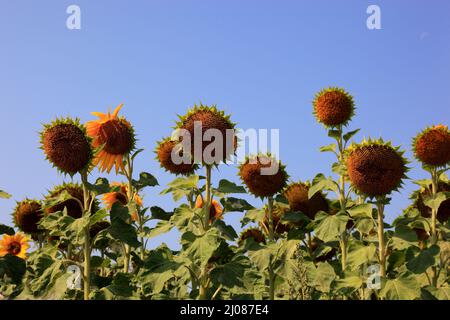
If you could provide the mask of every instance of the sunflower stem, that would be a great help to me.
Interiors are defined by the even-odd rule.
[[[83,250],[84,260],[84,271],[83,269],[84,274],[83,278],[84,282],[84,300],[89,300],[90,291],[91,275],[91,256],[90,233],[89,223],[85,228],[84,233],[85,237],[85,241]],[[90,193],[88,189],[88,184],[87,171],[83,171],[85,172],[80,173],[83,187],[84,206],[83,207],[83,216],[85,217],[90,215],[89,206]]]
[[[432,208],[432,214],[431,237],[431,245],[433,245],[437,244],[438,239],[437,226],[436,228],[437,222],[437,213],[438,209]],[[431,193],[433,199],[435,198],[438,191],[438,181],[439,177],[438,176],[436,167],[431,168],[431,180],[432,184]],[[438,274],[436,266],[432,266],[432,275],[431,279],[432,283],[432,286],[437,287]]]
[[[377,204],[376,202],[378,213],[378,240],[379,244],[378,245],[379,259],[381,267],[381,276],[384,277],[386,276],[386,250],[384,238],[384,223],[383,219],[384,215],[385,198],[383,197],[377,199]]]
[[[344,272],[346,271],[347,249],[347,233],[346,229],[340,237],[341,261],[342,271]],[[339,176],[339,183],[340,187],[339,192],[339,200],[341,212],[346,210],[346,204],[345,181],[345,177],[342,173]],[[338,156],[338,160],[341,165],[344,165],[344,151],[343,134],[342,125],[338,126],[339,135],[337,140],[338,144],[338,149],[339,153]]]
[[[276,242],[275,241],[274,233],[273,214],[273,197],[269,195],[268,200],[268,204],[269,236],[269,241],[272,243]],[[269,299],[274,301],[275,297],[275,274],[273,270],[273,269],[272,261],[269,265]]]

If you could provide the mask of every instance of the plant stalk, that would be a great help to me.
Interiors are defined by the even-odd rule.
[[[268,198],[268,209],[269,231],[269,240],[270,244],[275,242],[274,232],[273,215],[273,197],[271,196],[269,197]],[[269,299],[271,300],[275,300],[275,275],[273,270],[272,261],[269,266]]]
[[[378,247],[379,255],[379,259],[381,267],[381,276],[384,277],[386,276],[386,250],[384,236],[384,223],[383,219],[384,213],[384,198],[380,198],[382,199],[377,199],[378,219],[378,235],[379,249]]]
[[[84,286],[84,300],[89,300],[90,291],[91,275],[91,256],[90,233],[90,229],[89,224],[85,228],[84,233],[85,237],[85,241],[83,250],[84,262],[83,274]],[[87,186],[88,182],[87,181],[87,171],[81,173],[81,177],[83,188],[84,205],[83,212],[84,216],[90,215],[89,208],[89,203],[90,193]]]

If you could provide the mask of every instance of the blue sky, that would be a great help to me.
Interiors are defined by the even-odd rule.
[[[0,223],[10,223],[15,201],[25,197],[40,198],[49,188],[65,179],[53,170],[38,147],[40,126],[58,116],[72,115],[86,121],[92,119],[90,111],[103,111],[124,102],[123,114],[133,123],[138,134],[139,146],[147,150],[137,159],[137,170],[153,173],[163,186],[174,178],[160,170],[152,152],[158,139],[169,134],[178,114],[183,114],[194,102],[215,103],[231,115],[240,128],[280,128],[280,156],[293,180],[311,179],[319,171],[329,175],[332,155],[320,153],[318,148],[330,142],[323,127],[314,121],[311,102],[316,92],[325,86],[342,86],[355,96],[357,111],[350,128],[363,128],[354,140],[360,141],[364,136],[382,137],[404,147],[411,161],[411,138],[425,126],[436,123],[449,124],[450,108],[450,3],[446,1],[365,1],[361,0],[335,1],[236,1],[108,1],[104,0],[12,1],[0,0],[0,67],[1,127],[0,188],[13,194],[13,199],[0,201]],[[408,203],[408,195],[415,188],[409,180],[401,192],[396,194],[386,213],[390,222]],[[159,196],[163,187],[146,190],[145,203],[149,206],[158,205],[168,210],[174,207],[170,196]],[[366,9],[371,3],[381,7],[382,30],[368,30]],[[71,3],[81,7],[81,30],[68,30],[66,9]],[[220,177],[238,182],[235,166],[222,166]],[[152,241],[152,246],[164,241],[175,248],[178,244],[177,233],[172,233]],[[427,177],[414,160],[409,176],[414,179]],[[237,225],[243,214],[231,213],[226,216],[227,222]],[[220,173],[215,172],[213,179],[217,183]],[[260,202],[248,197],[255,206]]]

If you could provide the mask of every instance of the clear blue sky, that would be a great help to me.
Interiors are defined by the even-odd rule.
[[[84,122],[92,118],[90,111],[103,111],[124,102],[123,112],[134,125],[139,136],[139,146],[147,150],[138,158],[137,167],[155,175],[162,186],[174,178],[160,170],[152,152],[156,140],[168,135],[176,117],[195,102],[214,103],[228,112],[241,128],[279,128],[281,137],[281,157],[293,179],[309,179],[319,172],[330,173],[331,155],[319,153],[319,147],[330,142],[323,127],[314,121],[311,103],[315,92],[326,86],[343,86],[354,95],[358,111],[350,128],[363,128],[354,139],[359,140],[364,136],[381,136],[405,147],[410,158],[411,137],[424,127],[434,123],[450,123],[450,3],[446,1],[362,1],[298,1],[223,1],[110,1],[102,0],[14,1],[0,0],[0,103],[1,127],[0,188],[13,194],[13,199],[0,201],[0,223],[11,223],[10,213],[17,201],[27,196],[38,198],[54,185],[63,181],[45,160],[39,146],[40,125],[60,115],[79,116]],[[404,208],[413,185],[407,181],[404,191],[396,194],[387,214],[390,221]],[[366,8],[370,3],[381,6],[382,30],[367,30],[366,25]],[[74,3],[81,7],[82,30],[66,29],[66,7]],[[170,197],[158,195],[162,188],[146,191],[145,202],[148,206],[158,205],[170,210],[174,207]],[[221,176],[237,182],[236,167],[220,167]],[[153,246],[163,240],[176,248],[177,235],[172,233],[153,241]],[[225,219],[236,226],[243,214],[231,213]],[[427,176],[419,169],[415,169],[408,175],[414,179]],[[260,202],[250,198],[256,206]]]

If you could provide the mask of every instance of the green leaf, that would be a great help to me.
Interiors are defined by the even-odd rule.
[[[151,219],[169,221],[171,217],[173,214],[173,212],[167,212],[161,208],[157,206],[154,206],[150,208],[151,214]]]
[[[338,162],[336,162],[332,164],[332,171],[338,175],[339,175],[343,176],[347,174],[347,169],[346,165],[343,164]]]
[[[220,284],[228,288],[239,287],[243,287],[243,280],[245,272],[250,266],[249,260],[246,256],[242,255],[235,255],[230,262],[223,265],[218,266],[212,270],[210,276],[214,284]]]
[[[352,289],[351,292],[356,290],[360,288],[363,284],[363,280],[358,276],[354,275],[350,275],[340,279],[336,279],[334,283],[334,289],[337,290],[342,291],[345,289]]]
[[[128,221],[130,220],[130,216],[128,212],[128,208],[117,203],[113,205],[110,213],[111,219],[111,225],[108,231],[112,237],[125,243],[133,247],[138,247],[140,243],[137,239],[136,231],[133,227]]]
[[[92,184],[88,183],[87,185],[89,190],[97,195],[99,195],[107,193],[111,191],[110,185],[107,179],[105,178],[98,178],[94,184]]]
[[[351,131],[346,133],[346,134],[343,135],[343,138],[346,143],[357,133],[361,130],[359,129],[358,129]]]
[[[339,130],[331,129],[328,132],[328,136],[334,138],[339,138],[340,134],[340,131]]]
[[[348,220],[348,217],[346,213],[341,211],[334,215],[325,215],[321,216],[321,215],[316,216],[316,221],[319,217],[319,222],[314,229],[317,237],[323,241],[326,242],[332,241],[338,239],[339,235],[343,233],[346,229],[346,225]]]
[[[416,299],[420,297],[420,285],[414,276],[403,274],[394,279],[383,279],[382,288],[379,296],[387,300],[412,300]]]
[[[372,218],[372,208],[373,208],[372,204],[361,204],[348,209],[347,210],[347,211],[352,218],[356,218],[363,217]]]
[[[212,228],[202,235],[198,236],[192,232],[188,231],[183,234],[181,238],[181,243],[186,255],[190,257],[192,261],[202,266],[206,265],[213,254],[219,247],[221,242],[219,232],[216,228]]]
[[[148,238],[153,238],[159,235],[166,233],[172,229],[173,227],[172,223],[169,222],[169,221],[161,220],[163,221],[158,221],[158,222],[155,227],[150,230],[150,232],[145,236]]]
[[[12,282],[18,284],[20,283],[26,271],[26,265],[25,260],[9,254],[0,258],[0,279],[4,279],[5,275],[11,278]]]
[[[11,195],[8,193],[2,190],[0,190],[0,198],[7,199],[11,198]]]
[[[425,272],[428,268],[435,265],[439,257],[440,249],[438,245],[434,245],[424,250],[418,250],[417,248],[413,247],[407,250],[406,255],[406,260],[408,261],[406,265],[408,269],[412,272],[416,274],[421,274]]]
[[[426,290],[432,294],[435,298],[439,300],[443,300],[450,301],[450,287],[447,283],[447,285],[436,288],[432,286],[429,286],[425,287]]]
[[[263,220],[265,215],[265,211],[262,209],[252,209],[247,211],[241,221],[241,223],[242,227],[246,225],[250,222],[258,222]]]
[[[222,220],[215,220],[213,224],[213,226],[217,228],[219,230],[226,240],[233,241],[238,237],[238,236],[236,232],[232,226],[228,225]]]
[[[15,234],[15,230],[13,228],[3,224],[0,224],[0,235],[5,234],[9,235],[13,235]]]
[[[133,183],[134,187],[138,190],[140,190],[146,187],[151,187],[159,185],[157,180],[154,176],[149,173],[145,172],[141,172],[139,176],[139,181],[133,180]]]
[[[325,146],[320,147],[320,152],[331,152],[335,153],[336,149],[336,145],[337,144],[333,143]]]
[[[246,193],[246,191],[244,187],[243,186],[239,186],[234,183],[229,181],[225,179],[223,179],[219,181],[219,187],[215,190],[221,193],[227,194],[234,193]]]
[[[278,243],[273,243],[266,246],[256,246],[257,250],[255,250],[249,251],[249,256],[254,264],[256,265],[259,271],[264,271],[268,269],[270,264],[273,259],[277,254],[278,250],[279,252],[280,244]]]
[[[173,214],[170,219],[170,222],[179,228],[185,228],[194,216],[195,214],[200,215],[202,214],[202,209],[198,208],[196,209],[192,209],[188,206],[186,204],[182,204],[181,206],[175,209]]]
[[[428,197],[424,199],[424,204],[432,209],[437,211],[439,208],[442,202],[443,202],[449,197],[443,192],[438,192],[434,197],[432,196]]]
[[[416,232],[411,228],[407,226],[403,225],[398,225],[395,229],[394,235],[393,235],[392,239],[392,243],[395,249],[400,250],[406,249],[410,247],[410,246],[414,246],[417,245],[417,241],[418,241]]]
[[[355,228],[360,232],[364,234],[368,234],[373,230],[374,226],[374,220],[371,218],[360,218],[356,220],[355,224]]]
[[[254,209],[254,207],[245,200],[231,197],[227,197],[229,198],[222,198],[220,201],[224,209],[224,212],[245,212],[243,211]]]
[[[197,175],[193,175],[186,177],[181,177],[177,178],[168,184],[168,188],[164,189],[160,194],[166,194],[171,193],[173,198],[175,202],[179,201],[182,198],[189,195],[193,191],[191,190],[197,189],[198,182],[200,177]]]
[[[322,191],[331,191],[338,192],[339,188],[337,183],[330,177],[326,179],[323,175],[322,177],[319,177],[317,181],[311,186],[308,192],[308,198],[311,199],[317,192]]]
[[[377,249],[375,245],[371,243],[367,245],[365,245],[359,242],[350,242],[348,246],[347,264],[352,270],[356,270],[363,264],[371,262],[375,259],[376,255]]]
[[[327,262],[323,263],[321,263],[323,262],[319,263],[316,271],[315,280],[315,287],[320,291],[325,292],[329,292],[331,284],[334,280],[336,276],[335,272],[332,266]]]

